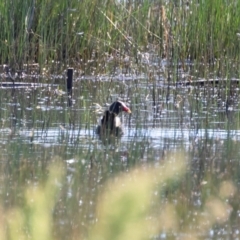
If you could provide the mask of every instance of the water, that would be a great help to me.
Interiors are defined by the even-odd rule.
[[[65,90],[64,80],[51,80],[50,84],[43,85],[3,86],[0,90],[0,117],[1,121],[0,135],[1,155],[0,159],[1,179],[0,196],[4,205],[8,208],[21,204],[23,197],[23,187],[33,184],[37,185],[46,178],[47,166],[58,155],[64,163],[67,170],[66,178],[62,187],[61,197],[58,201],[54,218],[55,234],[59,239],[63,239],[70,234],[73,226],[83,239],[86,235],[89,227],[96,222],[95,210],[97,197],[102,191],[105,182],[117,174],[130,171],[134,167],[144,164],[160,164],[166,160],[165,156],[169,153],[183,149],[186,154],[190,156],[187,175],[184,179],[185,187],[179,189],[189,200],[192,209],[202,207],[203,194],[199,188],[204,181],[209,182],[209,174],[213,182],[218,181],[220,175],[222,180],[232,180],[238,187],[239,181],[239,145],[240,141],[238,88],[233,89],[227,96],[224,88],[216,87],[192,87],[169,85],[163,82],[161,77],[156,80],[120,75],[113,78],[103,77],[94,78],[90,77],[77,77],[74,83],[72,107],[68,106],[69,100]],[[112,102],[118,98],[122,99],[131,107],[132,115],[122,114],[121,118],[125,127],[123,137],[116,139],[100,139],[95,133],[97,120],[100,116],[96,111],[95,103],[103,104]],[[206,238],[211,238],[229,235],[228,230],[210,228],[210,235],[206,234]],[[234,230],[238,220],[237,216],[227,222],[227,227],[231,226]],[[159,240],[167,237],[165,232],[159,235]],[[237,204],[233,210],[237,209]]]

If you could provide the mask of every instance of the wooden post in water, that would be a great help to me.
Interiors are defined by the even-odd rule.
[[[72,106],[72,95],[73,79],[73,68],[68,68],[67,73],[67,88],[69,102],[68,100],[68,106]]]

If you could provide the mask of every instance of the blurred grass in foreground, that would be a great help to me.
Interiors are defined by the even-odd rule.
[[[166,208],[158,212],[154,206],[159,200],[159,194],[165,187],[165,183],[171,184],[184,173],[186,168],[183,156],[180,155],[176,157],[174,165],[171,161],[158,168],[145,166],[141,168],[138,168],[126,174],[124,174],[115,178],[107,184],[106,190],[99,201],[98,210],[98,221],[93,231],[90,235],[90,239],[133,239],[146,239],[158,233],[163,226],[173,230],[176,226],[176,220],[174,217],[174,208],[170,205]],[[160,222],[163,215],[165,215],[163,224]],[[166,210],[168,214],[166,216]]]
[[[4,216],[1,220],[2,223],[5,222],[6,229],[3,224],[1,224],[0,233],[0,239],[31,239],[35,240],[39,239],[52,239],[53,226],[52,215],[54,207],[60,191],[61,182],[64,172],[61,164],[57,163],[49,167],[49,176],[44,186],[32,186],[26,189],[25,194],[25,200],[22,208],[14,208],[3,214]]]
[[[88,239],[93,240],[112,240],[129,239],[134,240],[159,238],[162,233],[168,239],[172,239],[176,237],[187,239],[199,239],[206,235],[212,228],[218,224],[222,224],[229,220],[232,209],[229,203],[229,198],[234,196],[236,189],[232,182],[226,181],[220,183],[220,187],[216,190],[217,186],[208,185],[215,189],[206,196],[203,194],[202,205],[191,211],[192,206],[186,204],[186,195],[177,193],[181,184],[181,180],[186,172],[187,168],[187,160],[184,154],[178,153],[168,157],[167,161],[162,165],[152,166],[145,164],[128,172],[114,177],[105,184],[105,189],[99,198],[97,206],[96,219],[94,226],[89,226],[89,234]],[[65,170],[62,163],[58,162],[49,167],[49,177],[44,185],[34,186],[30,187],[25,190],[25,196],[23,207],[19,208],[14,208],[5,212],[2,206],[1,212],[0,239],[50,239],[54,239],[53,234],[53,213],[56,209],[57,203],[61,189]],[[75,234],[75,237],[64,236],[62,239],[79,239]],[[206,191],[203,186],[203,193]],[[170,197],[174,194],[174,198]]]

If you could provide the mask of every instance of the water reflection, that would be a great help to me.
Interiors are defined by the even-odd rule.
[[[135,79],[115,79],[109,82],[109,79],[99,81],[89,78],[74,83],[71,108],[69,105],[69,98],[64,92],[64,84],[54,85],[46,85],[36,88],[30,88],[0,89],[1,122],[0,135],[0,143],[2,151],[0,168],[2,172],[0,195],[9,207],[21,201],[21,189],[27,182],[38,183],[45,176],[48,163],[56,155],[61,156],[67,167],[66,181],[63,185],[61,200],[56,209],[56,228],[64,235],[74,227],[82,232],[80,236],[86,236],[89,225],[96,222],[95,215],[96,199],[104,184],[108,179],[121,172],[127,172],[137,165],[147,166],[151,162],[158,166],[167,159],[166,154],[181,148],[185,150],[191,157],[186,178],[179,190],[184,198],[189,199],[187,204],[200,208],[203,202],[202,190],[205,182],[216,181],[230,178],[238,182],[239,170],[239,143],[240,139],[239,120],[238,88],[231,99],[227,100],[223,90],[215,88],[191,88],[171,86],[166,86],[161,82],[154,84],[143,78]],[[124,135],[120,138],[109,138],[99,139],[95,132],[98,116],[94,110],[94,103],[111,103],[117,97],[129,99],[132,116],[121,115],[121,119],[124,124]],[[11,188],[6,196],[3,188]],[[56,90],[62,90],[64,94],[56,94]],[[16,183],[20,185],[18,190]],[[15,199],[16,194],[20,197]]]

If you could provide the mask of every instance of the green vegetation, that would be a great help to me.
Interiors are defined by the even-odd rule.
[[[47,180],[43,186],[34,187],[34,186],[29,187],[25,190],[25,194],[21,208],[12,208],[5,212],[2,208],[2,213],[4,216],[2,220],[1,233],[0,232],[1,239],[23,239],[21,240],[28,239],[36,240],[45,239],[52,239],[53,224],[52,217],[52,212],[59,194],[60,189],[59,185],[63,176],[63,167],[60,162],[49,168],[49,175]]]
[[[2,240],[29,239],[35,240],[42,239],[69,239],[110,240],[115,239],[119,240],[128,239],[138,240],[151,239],[162,234],[168,239],[173,239],[177,236],[184,236],[184,239],[201,239],[209,234],[216,226],[220,227],[229,222],[234,206],[233,198],[236,194],[236,188],[231,181],[222,181],[215,185],[211,180],[203,181],[199,187],[199,200],[185,196],[186,190],[182,186],[188,163],[187,157],[180,153],[168,156],[167,162],[155,167],[151,164],[144,164],[126,173],[115,176],[104,184],[103,190],[98,199],[96,216],[87,224],[82,225],[85,220],[86,214],[91,214],[91,208],[84,213],[77,213],[78,219],[74,218],[74,214],[70,215],[71,225],[64,224],[64,231],[66,235],[61,235],[61,226],[56,223],[60,220],[53,216],[62,212],[68,213],[72,211],[73,204],[66,204],[63,197],[66,185],[73,185],[65,180],[67,169],[61,159],[55,158],[53,163],[48,166],[48,177],[36,186],[29,186],[24,189],[24,197],[20,205],[14,206],[7,210],[1,207],[1,222],[0,235]],[[75,196],[78,187],[74,186],[72,194]],[[85,227],[88,231],[86,235],[81,232]],[[197,201],[202,201],[202,206],[197,205]],[[77,228],[77,222],[82,226]],[[72,187],[68,186],[68,192]],[[57,224],[57,228],[52,227]]]
[[[185,60],[189,59],[199,66],[203,64],[205,66],[214,65],[213,69],[219,74],[227,71],[230,67],[234,68],[238,64],[240,54],[239,50],[240,3],[236,1],[215,0],[209,1],[202,0],[198,1],[186,1],[181,4],[176,1],[151,1],[147,0],[125,1],[115,1],[111,0],[99,1],[79,0],[67,1],[30,0],[18,0],[12,1],[3,0],[0,4],[0,20],[2,24],[0,33],[1,45],[0,64],[7,64],[17,69],[22,69],[24,64],[39,63],[42,71],[46,67],[69,65],[80,68],[86,73],[103,73],[108,70],[105,65],[109,54],[115,58],[115,64],[124,65],[123,59],[128,55],[135,66],[140,62],[140,54],[144,52],[153,52],[161,57],[165,57],[173,63],[182,63],[183,69]],[[90,65],[89,60],[97,61]],[[55,71],[60,68],[53,67]]]
[[[0,239],[55,239],[59,240],[72,239],[156,239],[159,235],[168,239],[182,238],[189,239],[239,238],[239,158],[240,120],[239,87],[239,64],[240,2],[220,0],[167,1],[75,0],[68,1],[30,0],[1,0],[0,5],[0,16],[1,26],[0,65],[7,64],[13,72],[24,70],[29,73],[37,64],[39,72],[29,80],[61,84],[38,87],[0,89],[0,213]],[[98,116],[95,104],[112,103],[118,97],[130,102],[132,115],[123,118],[127,132],[121,139],[100,139],[94,133]],[[68,96],[61,89],[65,90],[63,78],[55,79],[69,66],[73,67],[76,74],[73,91],[72,108],[68,107]],[[171,84],[177,81],[219,79],[229,80],[235,77],[235,85],[220,83],[215,88],[212,84],[187,88]],[[129,72],[130,78],[119,81],[118,77]],[[167,154],[183,148],[187,153]],[[7,75],[1,74],[1,79],[9,79]],[[80,80],[80,75],[87,75]]]

